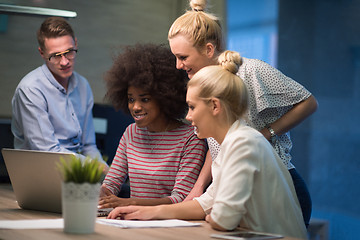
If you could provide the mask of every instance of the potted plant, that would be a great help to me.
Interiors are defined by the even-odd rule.
[[[83,161],[78,155],[73,155],[68,159],[61,158],[57,166],[63,178],[62,187],[62,213],[64,221],[64,232],[73,233],[81,233],[86,234],[95,232],[94,231],[97,213],[97,208],[101,181],[104,168],[102,164],[95,159],[87,157]]]

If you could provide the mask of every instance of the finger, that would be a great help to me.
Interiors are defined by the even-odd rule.
[[[127,220],[148,220],[153,218],[152,215],[152,210],[151,212],[152,207],[142,206],[130,206],[129,208],[128,206],[126,213],[124,212],[122,212],[122,217]]]
[[[99,205],[103,205],[107,203],[108,202],[109,202],[108,198],[106,197],[100,197],[99,199],[99,203],[98,201]]]
[[[101,197],[100,200],[105,203],[112,202],[113,202],[119,199],[115,196],[113,195],[109,196]]]
[[[113,209],[109,214],[107,218],[111,219],[122,218],[127,214],[133,212],[133,210],[129,207],[117,207]]]
[[[99,198],[99,202],[98,200],[99,205],[101,205],[105,203],[106,202],[104,198]]]
[[[104,203],[100,204],[99,202],[98,208],[102,209],[107,208],[113,208],[113,204],[111,203]]]
[[[104,200],[108,199],[117,198],[115,195],[112,194],[108,195],[99,197],[102,199],[106,199]]]
[[[114,212],[115,209],[111,211],[106,218],[109,219],[115,219],[119,217],[118,213],[115,211]]]
[[[98,203],[101,209],[102,208],[113,208],[119,205],[117,204],[118,198],[114,196],[106,196],[108,197],[103,197],[99,199],[99,203]]]
[[[128,206],[124,207],[117,207],[113,209],[115,210],[111,211],[118,216],[123,215],[127,215],[135,212],[138,211],[139,207],[140,206]]]

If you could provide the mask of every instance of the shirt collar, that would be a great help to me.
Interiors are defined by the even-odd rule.
[[[236,120],[229,129],[226,135],[227,135],[232,132],[239,128],[239,127],[246,126],[246,122],[242,119],[238,119],[240,120]]]
[[[57,81],[45,63],[41,67],[43,72],[50,83],[61,92],[65,94],[66,94],[66,91],[64,87]],[[67,92],[70,93],[76,88],[77,84],[77,79],[75,76],[74,71],[72,75],[69,79],[68,91]]]

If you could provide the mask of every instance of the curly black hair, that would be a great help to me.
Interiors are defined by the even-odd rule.
[[[127,92],[129,87],[131,86],[145,90],[157,101],[162,112],[170,119],[179,119],[184,117],[187,110],[186,97],[186,84],[188,80],[185,71],[176,69],[176,58],[171,52],[169,48],[164,45],[148,44],[138,44],[131,46],[126,46],[123,52],[118,55],[114,60],[113,66],[105,75],[104,79],[108,90],[104,98],[110,101],[116,110],[121,110],[125,113],[130,114],[128,107],[128,97]]]

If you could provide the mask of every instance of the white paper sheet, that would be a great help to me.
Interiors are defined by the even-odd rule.
[[[113,226],[121,228],[157,228],[162,227],[166,228],[173,227],[190,227],[199,226],[202,224],[200,223],[193,223],[186,221],[174,219],[168,220],[152,220],[146,221],[128,220],[124,220],[104,219],[97,219],[97,223]]]
[[[64,225],[63,223],[63,219],[62,218],[60,219],[46,219],[26,220],[0,220],[0,229],[62,229]]]
[[[202,223],[193,223],[186,221],[173,219],[171,220],[153,220],[147,221],[125,220],[103,219],[97,219],[97,223],[113,226],[121,228],[159,228],[164,227],[162,228],[177,227],[189,227],[200,226]],[[62,229],[64,225],[62,217],[59,219],[47,219],[25,220],[0,220],[0,229]]]

